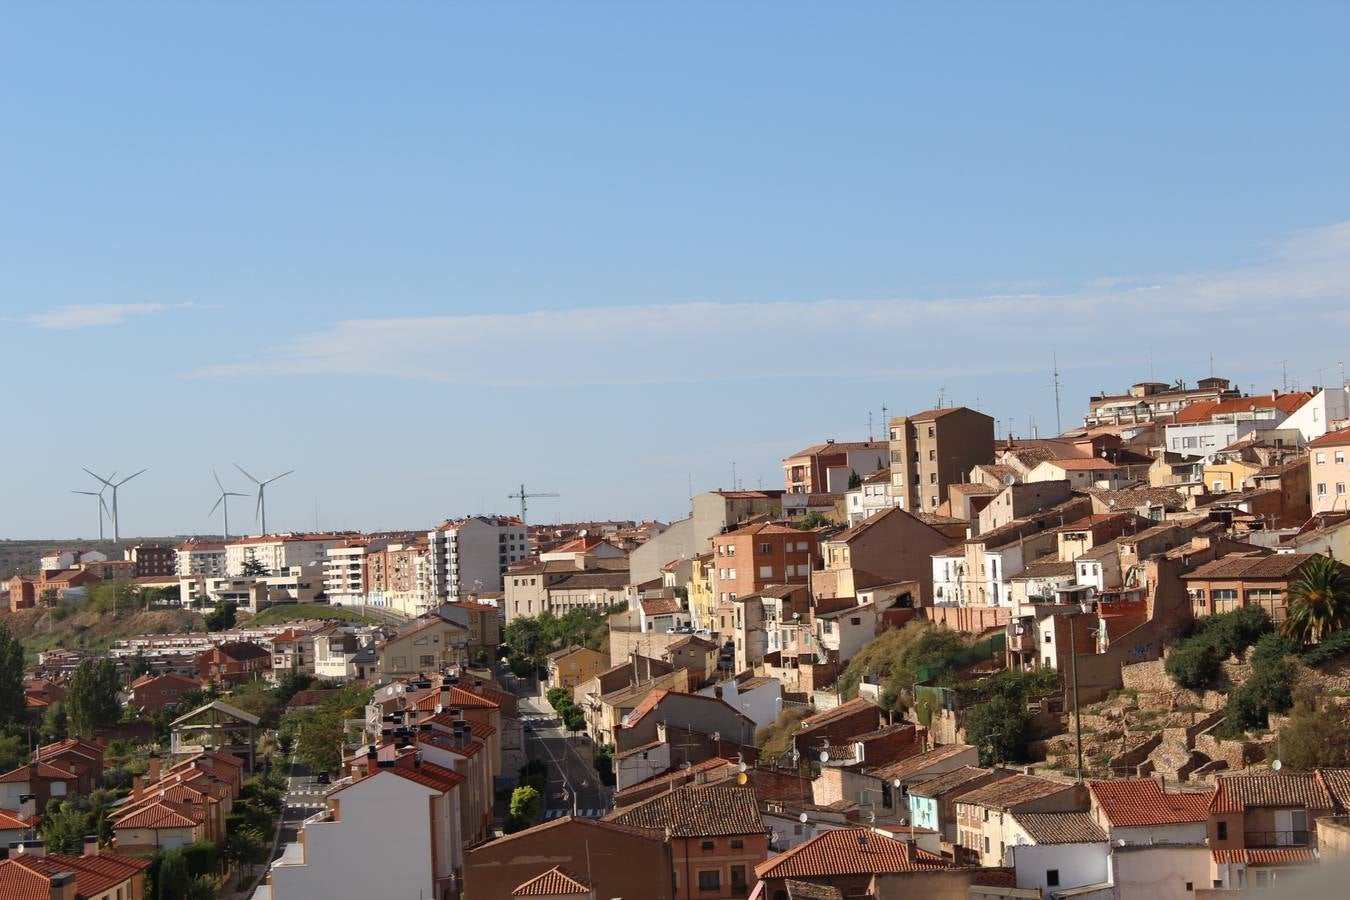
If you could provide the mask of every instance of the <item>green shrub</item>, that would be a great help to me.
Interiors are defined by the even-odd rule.
[[[1318,644],[1302,655],[1303,662],[1310,667],[1320,666],[1336,660],[1345,655],[1350,653],[1350,629],[1335,632],[1325,638]]]
[[[1167,657],[1165,664],[1166,673],[1180,686],[1189,689],[1201,689],[1207,686],[1219,675],[1221,659],[1213,647],[1207,642],[1191,638],[1178,644]]]

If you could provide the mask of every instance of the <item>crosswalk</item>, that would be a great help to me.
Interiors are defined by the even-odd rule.
[[[541,725],[552,724],[556,718],[552,715],[540,713],[535,713],[531,714],[524,714],[519,717],[522,722],[535,725]]]
[[[294,808],[325,808],[327,804],[325,797],[327,789],[321,786],[316,788],[296,789],[288,792],[286,798],[287,805]]]
[[[589,818],[601,818],[608,812],[603,809],[579,809],[577,812],[578,817]],[[553,809],[545,812],[543,817],[545,821],[559,818],[571,814],[571,809]]]

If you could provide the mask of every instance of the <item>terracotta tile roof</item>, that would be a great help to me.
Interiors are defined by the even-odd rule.
[[[701,774],[724,768],[730,769],[736,767],[737,763],[733,760],[718,757],[714,757],[695,764],[687,770],[676,767],[637,782],[616,792],[615,797],[623,798],[660,783],[696,778]]]
[[[669,615],[679,613],[682,608],[678,599],[674,598],[652,598],[641,601],[642,612],[647,616]]]
[[[715,784],[689,784],[611,813],[605,820],[634,827],[667,830],[675,837],[696,837],[730,835],[763,834],[764,828],[753,787],[723,782]]]
[[[16,810],[0,809],[0,830],[19,830],[37,827],[38,817],[23,818]]]
[[[844,896],[839,888],[829,885],[825,885],[791,879],[786,879],[783,884],[784,888],[787,892],[788,900],[844,900]]]
[[[638,722],[648,713],[652,711],[669,692],[665,689],[656,689],[650,691],[624,719],[623,724],[628,725]]]
[[[1007,778],[987,784],[961,796],[957,802],[988,807],[992,809],[1010,810],[1021,804],[1047,797],[1065,790],[1073,790],[1073,785],[1067,784],[1029,775],[1012,775]]]
[[[938,798],[991,774],[995,770],[969,766],[963,766],[951,771],[910,785],[908,792],[912,795],[916,795],[928,798]]]
[[[1212,813],[1238,813],[1250,808],[1268,808],[1301,807],[1311,810],[1329,810],[1334,808],[1334,801],[1323,782],[1315,772],[1282,773],[1259,772],[1220,776],[1216,781],[1216,790],[1210,805]]]
[[[1350,426],[1324,435],[1308,443],[1309,448],[1329,447],[1350,445]]]
[[[525,830],[504,836],[493,841],[494,847],[510,841],[535,837],[543,833],[569,826],[594,829],[623,835],[640,837],[660,843],[664,843],[664,834],[659,830],[629,826],[607,820],[578,817],[567,815],[549,821]]]
[[[65,872],[75,873],[76,898],[97,897],[126,882],[150,866],[151,860],[100,852],[98,856],[69,856],[62,854],[49,854],[44,857],[26,855],[12,860],[0,861],[0,897],[4,900],[49,900],[52,895],[50,880],[53,875]]]
[[[1200,566],[1191,572],[1183,575],[1183,579],[1270,579],[1283,580],[1295,577],[1299,569],[1318,554],[1303,553],[1255,555],[1246,552],[1227,555]]]
[[[642,752],[649,751],[658,747],[662,746],[664,742],[659,740],[655,740],[650,742],[630,748],[630,749],[613,754],[615,759],[620,759],[630,757]]]
[[[815,456],[824,453],[831,453],[864,450],[877,450],[885,452],[889,450],[889,443],[884,441],[860,441],[856,442],[826,442],[811,446],[791,455],[785,459],[793,459],[801,457]]]
[[[69,769],[60,767],[45,761],[36,761],[20,767],[0,775],[0,783],[15,783],[28,782],[35,774],[38,779],[73,781],[79,777]]]
[[[822,711],[802,719],[799,725],[799,730],[807,730],[836,721],[868,709],[875,710],[880,717],[880,706],[867,699],[860,696],[855,698],[828,710]]]
[[[1105,832],[1096,824],[1088,813],[1078,812],[1050,812],[1046,813],[1015,813],[1012,818],[1038,845],[1063,844],[1104,843],[1107,839]]]
[[[908,844],[862,828],[828,829],[805,842],[756,866],[756,875],[760,878],[804,878],[920,871],[950,868],[951,864],[940,857]]]
[[[1071,561],[1049,561],[1032,563],[1008,580],[1021,581],[1042,578],[1067,577],[1075,575],[1075,563]]]
[[[1067,471],[1107,471],[1118,470],[1118,466],[1106,460],[1093,457],[1089,458],[1079,457],[1081,458],[1051,459],[1044,461],[1057,468]]]
[[[1344,810],[1350,811],[1350,768],[1336,768],[1332,769],[1319,769],[1315,770],[1318,777],[1328,792]]]
[[[1240,863],[1253,867],[1280,866],[1314,864],[1319,862],[1313,847],[1291,847],[1286,848],[1216,850],[1212,851],[1213,862],[1220,864]]]
[[[932,750],[902,759],[874,769],[867,770],[867,774],[888,781],[897,778],[904,782],[932,767],[972,749],[969,745],[957,744],[938,747]]]
[[[155,796],[149,803],[129,810],[114,821],[112,826],[116,829],[142,829],[189,828],[202,823],[205,819],[205,810],[200,806],[176,802]]]
[[[1207,821],[1209,806],[1214,795],[1212,791],[1189,793],[1165,793],[1157,782],[1150,778],[1090,782],[1089,787],[1092,798],[1112,827],[1125,827],[1193,823]]]
[[[556,866],[516,887],[512,892],[512,897],[582,895],[591,896],[590,884]]]

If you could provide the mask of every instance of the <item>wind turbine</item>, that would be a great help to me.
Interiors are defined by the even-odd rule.
[[[237,464],[235,464],[237,469],[257,485],[257,501],[255,515],[259,518],[263,535],[267,534],[265,514],[265,486],[295,472],[295,470],[288,471],[264,480],[259,480]]]
[[[216,509],[223,506],[224,530],[224,540],[228,541],[230,537],[228,525],[228,497],[247,497],[249,494],[237,492],[230,492],[225,490],[216,472],[212,470],[213,476],[220,490],[220,494],[216,502],[211,509],[208,515],[214,514]]]
[[[108,513],[108,507],[106,503],[103,499],[103,491],[106,490],[106,482],[104,486],[97,492],[73,490],[73,493],[89,496],[93,496],[97,498],[97,508],[96,512],[98,517],[99,539],[101,541],[105,540],[104,531],[104,518]],[[108,477],[110,479],[115,477],[116,473],[115,471]]]
[[[134,478],[144,473],[147,469],[140,470],[117,482],[110,481],[115,474],[108,479],[104,479],[88,469],[84,468],[87,473],[102,483],[106,488],[112,488],[111,520],[113,524],[114,536],[114,543],[120,542],[120,537],[118,511],[118,492],[119,488]]]

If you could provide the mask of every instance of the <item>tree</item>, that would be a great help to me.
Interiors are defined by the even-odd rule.
[[[298,670],[291,670],[281,677],[275,690],[276,695],[283,705],[288,703],[296,694],[311,687],[315,680],[314,676]]]
[[[21,733],[16,731],[8,734],[0,734],[0,772],[11,772],[28,761],[28,742]]]
[[[615,786],[616,780],[613,765],[613,754],[615,749],[613,745],[604,744],[596,746],[593,751],[593,764],[598,774],[601,783],[607,786]]]
[[[81,852],[84,835],[89,833],[94,823],[88,807],[75,800],[63,801],[52,799],[48,804],[42,821],[41,832],[45,848],[48,853],[63,853],[68,854]]]
[[[848,490],[852,491],[861,488],[863,481],[862,477],[858,474],[856,470],[851,470],[848,485]]]
[[[1025,759],[1030,720],[1024,704],[1006,696],[995,696],[986,703],[974,706],[966,718],[966,742],[978,748],[980,765],[986,766],[1007,762],[1017,762]]]
[[[541,793],[533,787],[529,785],[518,787],[513,791],[510,802],[510,811],[505,830],[510,833],[530,827],[538,820],[541,808]]]
[[[151,667],[148,660],[142,651],[138,650],[133,658],[131,666],[131,678],[135,679],[151,673]]]
[[[586,722],[584,712],[582,708],[574,704],[564,708],[562,713],[563,725],[568,731],[575,732],[581,732],[586,730]]]
[[[66,701],[70,731],[81,738],[92,738],[97,727],[115,723],[120,719],[121,707],[118,698],[120,683],[115,664],[110,658],[96,660],[86,659],[79,665],[72,678]]]
[[[26,696],[23,685],[24,655],[23,645],[15,638],[6,624],[0,622],[0,727],[21,723],[26,715]]]
[[[1346,627],[1350,622],[1350,580],[1341,564],[1329,557],[1318,555],[1306,562],[1287,590],[1288,615],[1282,626],[1283,633],[1305,645],[1318,643],[1323,637]]]
[[[572,701],[569,693],[565,688],[559,687],[555,687],[548,690],[546,694],[546,698],[551,707],[558,712],[561,704],[566,703],[570,705]]]
[[[41,725],[39,729],[39,737],[43,743],[52,743],[68,737],[68,718],[64,702],[57,701],[50,704],[44,712]]]
[[[796,527],[803,531],[829,526],[834,524],[832,520],[817,511],[813,510],[806,513],[798,523]]]
[[[267,575],[268,571],[265,565],[250,554],[244,561],[241,567],[241,575],[245,577],[259,577]]]
[[[219,605],[213,610],[204,616],[204,621],[208,631],[223,631],[234,627],[237,619],[237,603],[232,600],[227,600]]]
[[[1197,689],[1206,687],[1219,675],[1221,659],[1213,647],[1206,642],[1192,639],[1176,645],[1166,659],[1164,666],[1167,673],[1177,685],[1184,688]]]
[[[1323,708],[1316,694],[1302,691],[1295,702],[1286,726],[1280,730],[1278,745],[1283,764],[1295,770],[1308,770],[1318,767],[1337,768],[1350,766],[1350,719],[1333,708]]]
[[[156,900],[181,900],[190,894],[192,878],[186,859],[181,852],[174,850],[163,852],[156,876]]]
[[[187,885],[187,889],[183,896],[184,900],[215,900],[218,896],[219,885],[212,875],[201,874],[192,878]]]
[[[227,835],[223,849],[225,859],[241,867],[240,885],[244,879],[243,870],[247,869],[248,877],[252,875],[255,867],[267,861],[268,847],[263,833],[254,827],[245,827],[234,830]]]

